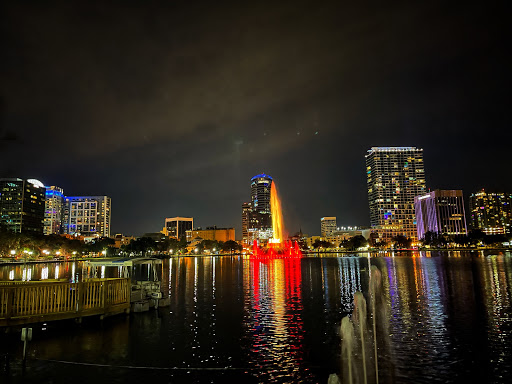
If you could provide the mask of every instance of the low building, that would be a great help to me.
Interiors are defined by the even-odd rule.
[[[114,245],[114,247],[119,249],[120,248],[125,245],[128,245],[131,241],[136,239],[136,237],[132,236],[125,236],[122,234],[116,234],[113,238],[115,242]]]
[[[336,217],[322,217],[321,220],[321,235],[325,237],[326,236],[332,236],[334,232],[335,232],[337,227],[336,222]]]
[[[162,231],[164,234],[170,238],[174,238],[179,240],[186,235],[186,230],[193,230],[193,218],[189,217],[173,217],[171,218],[166,218],[164,227]]]
[[[204,240],[209,240],[220,241],[225,242],[230,240],[235,241],[235,228],[226,228],[208,227],[204,229],[199,228],[192,230],[187,230],[186,233],[187,242],[189,242],[193,239],[198,237]]]
[[[462,190],[435,190],[426,194],[415,197],[414,202],[418,239],[424,239],[426,231],[438,234],[457,235],[467,235],[467,230]]]

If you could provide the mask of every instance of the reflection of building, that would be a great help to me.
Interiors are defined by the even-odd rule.
[[[248,236],[248,229],[249,225],[250,215],[252,211],[252,206],[250,202],[246,202],[242,204],[242,242],[247,245],[249,243]]]
[[[45,203],[44,226],[44,235],[61,234],[63,230],[62,224],[64,212],[64,198],[63,189],[55,186],[46,187],[46,199]]]
[[[370,213],[371,228],[376,229],[381,241],[389,242],[392,237],[399,235],[416,238],[416,223],[414,209],[414,197],[424,194],[426,190],[423,157],[423,150],[415,147],[372,147],[366,156],[367,185]]]
[[[175,217],[171,218],[166,218],[164,228],[162,232],[170,238],[174,238],[179,240],[186,235],[186,230],[192,230],[193,226],[193,218],[185,217]]]
[[[202,229],[198,228],[193,230],[187,230],[186,232],[187,242],[189,242],[193,239],[198,237],[204,240],[212,240],[225,242],[230,240],[235,241],[235,228],[227,228],[207,227],[206,229]]]
[[[4,178],[0,180],[0,224],[6,227],[8,230],[19,233],[34,233],[43,234],[43,227],[45,204],[45,186],[39,181],[34,179],[24,180],[17,178]]]
[[[462,190],[436,190],[423,195],[415,197],[415,212],[417,224],[417,231],[418,239],[422,239],[427,231],[439,234],[458,235],[465,235],[467,232]]]
[[[77,196],[75,197],[66,197],[64,211],[64,233],[74,235],[110,237],[111,211],[111,198],[107,196]]]
[[[488,193],[483,190],[473,194],[469,197],[470,216],[470,221],[473,229],[479,229],[488,234],[500,234],[511,233],[512,227],[512,195],[504,193]]]
[[[264,174],[255,175],[251,180],[251,205],[248,214],[247,241],[250,243],[254,240],[267,240],[273,236],[272,227],[271,208],[270,204],[271,196],[271,191],[272,177]]]
[[[321,220],[321,236],[332,236],[334,232],[335,230],[336,232],[336,217],[322,217]]]

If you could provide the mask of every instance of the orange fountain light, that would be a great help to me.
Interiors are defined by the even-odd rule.
[[[271,202],[270,200],[272,222],[273,234],[273,243],[280,243],[283,241],[284,227],[283,219],[282,215],[281,202],[278,195],[276,186],[274,181],[272,181],[271,186],[271,196],[270,194]]]

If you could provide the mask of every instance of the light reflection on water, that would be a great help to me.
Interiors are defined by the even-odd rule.
[[[35,337],[32,347],[41,358],[92,363],[99,360],[104,364],[168,367],[218,367],[226,370],[217,374],[192,371],[186,376],[175,373],[169,375],[175,382],[205,381],[224,382],[234,378],[246,382],[326,382],[329,373],[340,372],[340,339],[338,330],[341,318],[353,310],[353,294],[360,290],[367,296],[370,265],[377,265],[383,276],[382,296],[387,323],[379,329],[389,330],[389,336],[378,339],[381,383],[480,382],[509,382],[512,364],[512,307],[511,298],[512,258],[510,253],[488,255],[460,252],[449,253],[419,252],[410,255],[396,254],[383,257],[330,257],[260,261],[236,257],[177,258],[163,261],[162,280],[172,305],[146,314],[138,314],[100,326],[95,325],[81,330],[53,330],[49,338]],[[81,262],[31,265],[0,266],[0,280],[40,280],[52,277],[75,281],[92,274]],[[131,381],[133,373],[120,369],[110,378],[116,382]],[[106,268],[99,273],[106,277],[119,277],[118,268]],[[37,366],[39,372],[49,369],[67,370],[62,365]]]

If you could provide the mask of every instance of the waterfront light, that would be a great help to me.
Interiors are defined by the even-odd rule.
[[[10,251],[11,255],[15,255],[16,253],[16,251],[14,250],[12,250]]]

